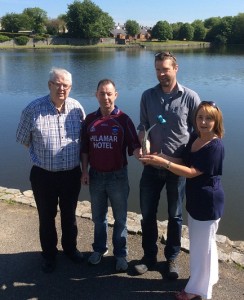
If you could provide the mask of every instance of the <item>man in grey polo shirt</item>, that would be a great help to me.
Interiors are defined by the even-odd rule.
[[[201,101],[197,93],[181,85],[177,81],[176,76],[178,69],[178,65],[175,57],[170,53],[161,52],[155,55],[155,68],[157,77],[159,84],[145,91],[142,95],[140,107],[140,123],[138,127],[139,133],[139,138],[142,142],[146,131],[155,124],[158,124],[151,129],[144,149],[144,153],[160,153],[174,158],[176,162],[180,162],[182,152],[189,139],[189,135],[193,129],[193,119],[195,110]],[[147,165],[144,168],[140,182],[140,205],[142,216],[141,227],[142,225],[142,246],[144,251],[144,255],[140,262],[135,267],[138,274],[142,274],[154,267],[157,262],[157,255],[158,251],[157,242],[158,237],[157,218],[157,212],[161,191],[166,185],[168,208],[168,222],[167,239],[164,254],[167,261],[167,277],[170,279],[177,279],[179,275],[176,263],[176,258],[180,252],[181,240],[182,218],[182,204],[184,196],[185,186],[185,178],[177,176],[162,167],[162,169]],[[159,124],[158,117],[164,121]]]

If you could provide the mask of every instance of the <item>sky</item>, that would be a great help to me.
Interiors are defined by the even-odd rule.
[[[100,7],[105,12],[111,16],[116,24],[122,24],[129,20],[136,20],[140,25],[147,26],[154,26],[159,21],[168,21],[169,23],[184,22],[192,23],[196,19],[204,20],[213,17],[235,16],[240,13],[244,13],[244,0],[172,0],[167,1],[161,0],[122,0],[118,1],[114,0],[93,0],[92,2]],[[22,13],[25,8],[31,8],[38,7],[46,11],[49,18],[56,18],[58,15],[67,13],[68,5],[73,3],[75,0],[59,0],[55,1],[51,0],[0,0],[0,17],[4,16],[7,13]]]

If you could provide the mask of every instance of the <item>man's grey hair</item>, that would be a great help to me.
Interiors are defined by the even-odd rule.
[[[49,74],[49,81],[54,81],[57,76],[57,75],[61,75],[65,76],[68,81],[69,81],[71,85],[72,83],[72,74],[65,69],[53,67],[50,71]]]

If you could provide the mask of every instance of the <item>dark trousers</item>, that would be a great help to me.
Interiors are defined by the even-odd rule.
[[[57,243],[58,239],[55,222],[55,218],[57,214],[57,208],[59,203],[60,210],[62,235],[61,241],[62,247],[65,253],[70,253],[76,250],[77,240],[77,228],[75,212],[76,210],[78,198],[81,186],[81,173],[80,166],[68,171],[50,172],[35,166],[33,166],[31,170],[30,177],[31,184],[39,216],[39,231],[43,257],[49,259],[54,259],[58,251],[57,248]]]
[[[144,250],[144,256],[148,259],[155,259],[158,252],[157,241],[158,237],[157,216],[157,212],[162,189],[166,186],[168,209],[168,218],[167,239],[164,253],[167,260],[171,260],[176,258],[180,251],[181,243],[182,217],[182,206],[185,189],[185,178],[177,176],[165,169],[158,169],[151,166],[145,166],[142,175],[140,182],[140,206],[143,219],[141,220],[142,230],[142,246]]]

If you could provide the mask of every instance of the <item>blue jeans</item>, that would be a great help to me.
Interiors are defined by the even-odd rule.
[[[102,253],[106,252],[107,248],[107,241],[108,225],[107,220],[108,204],[108,200],[110,201],[115,222],[114,223],[113,235],[112,240],[114,249],[113,250],[114,256],[119,257],[123,257],[127,256],[127,203],[129,192],[129,185],[128,180],[127,167],[122,168],[124,169],[112,172],[98,172],[91,168],[89,172],[90,178],[89,190],[90,190],[91,199],[92,219],[94,223],[94,237],[93,250]]]
[[[161,190],[166,184],[166,188],[168,207],[168,217],[167,240],[164,252],[164,254],[167,260],[175,259],[180,252],[181,240],[182,218],[182,207],[185,191],[185,178],[177,176],[165,169],[158,169],[151,166],[145,166],[142,175],[140,182],[140,206],[142,215],[142,219],[141,223],[142,227],[142,245],[145,258],[150,259],[155,259],[158,252],[157,241],[158,237],[157,218],[157,213]]]

